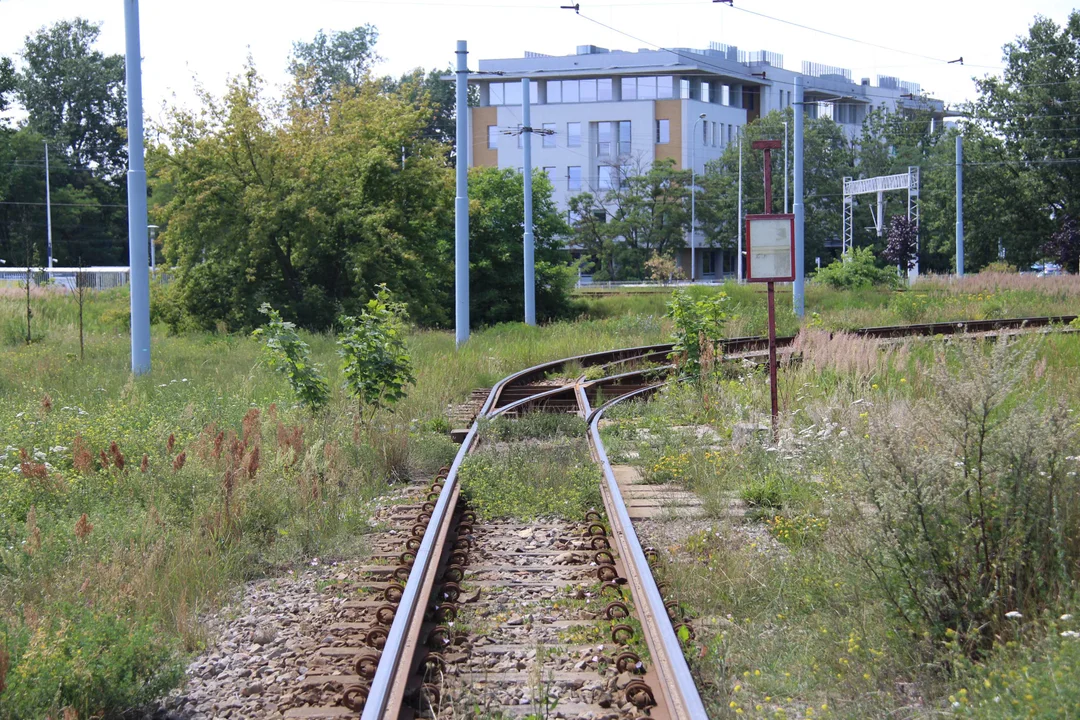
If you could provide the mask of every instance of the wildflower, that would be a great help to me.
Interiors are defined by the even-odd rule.
[[[1067,621],[1072,620],[1073,616],[1072,614],[1065,614],[1061,615],[1059,619],[1062,621]]]
[[[1080,638],[1080,632],[1072,630],[1064,631],[1060,633],[1061,637],[1069,638],[1074,639]]]
[[[1015,611],[1010,611],[1005,614],[1005,617],[1012,619],[1021,619],[1023,615],[1019,612],[1014,610]]]
[[[94,525],[89,522],[87,514],[83,513],[77,522],[74,528],[74,532],[79,541],[84,539],[92,532]]]
[[[180,471],[183,467],[186,461],[186,451],[178,454],[173,464],[174,472]]]

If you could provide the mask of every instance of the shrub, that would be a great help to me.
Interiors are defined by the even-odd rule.
[[[14,650],[0,709],[0,719],[58,717],[64,708],[73,708],[79,718],[112,717],[157,697],[175,685],[183,674],[175,641],[166,639],[145,621],[128,618],[121,619],[110,613],[74,604],[57,607],[32,628],[23,626],[10,629],[2,640]]]
[[[943,353],[926,379],[932,386],[931,401],[914,408],[900,405],[872,420],[858,470],[865,527],[859,534],[868,542],[850,538],[859,551],[859,559],[903,621],[941,641],[957,634],[965,652],[976,658],[1013,629],[1006,614],[1014,611],[1027,615],[1057,601],[1075,582],[1080,559],[1080,482],[1077,478],[1076,446],[1079,430],[1063,406],[1039,407],[1040,382],[1031,345],[998,343],[989,349],[980,344],[961,344]]]
[[[407,311],[404,304],[393,301],[391,293],[385,285],[380,285],[376,293],[358,317],[345,316],[340,319],[345,329],[338,339],[339,353],[342,358],[346,388],[358,399],[362,410],[367,407],[370,416],[381,407],[394,403],[405,397],[405,387],[415,382],[405,340]]]
[[[275,310],[267,303],[263,303],[258,311],[269,317],[266,326],[257,329],[251,334],[258,339],[265,339],[265,356],[270,367],[285,375],[298,399],[312,412],[319,410],[330,400],[329,388],[320,368],[311,361],[309,345],[299,338],[294,323],[283,321],[279,312]]]
[[[979,273],[987,273],[991,274],[996,273],[1000,273],[1011,274],[1018,273],[1018,267],[1004,260],[998,260],[989,263],[980,270]]]
[[[713,342],[721,336],[727,317],[725,308],[729,298],[724,291],[696,299],[687,291],[677,290],[672,295],[667,307],[667,314],[674,322],[674,346],[672,354],[677,360],[681,370],[694,380],[711,371],[713,360]]]
[[[875,263],[873,251],[869,248],[855,248],[844,254],[843,258],[817,270],[813,277],[813,281],[840,290],[852,290],[878,286],[892,288],[899,287],[902,281],[894,268],[879,268]]]

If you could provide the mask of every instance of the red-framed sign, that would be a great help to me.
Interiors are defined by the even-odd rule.
[[[795,278],[795,239],[794,226],[795,216],[791,214],[746,215],[746,273],[748,282],[792,282]]]

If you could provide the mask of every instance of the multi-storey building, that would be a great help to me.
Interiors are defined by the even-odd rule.
[[[531,135],[533,166],[547,171],[555,188],[555,199],[564,211],[571,196],[588,191],[602,197],[627,167],[647,167],[656,160],[672,159],[677,167],[702,172],[706,163],[719,157],[728,145],[737,141],[741,126],[769,112],[793,105],[795,76],[804,77],[805,111],[812,117],[829,115],[854,138],[871,108],[885,107],[892,111],[923,109],[943,113],[943,103],[922,96],[918,85],[879,75],[876,86],[867,78],[855,84],[848,70],[803,62],[802,74],[784,69],[782,55],[765,51],[747,53],[726,45],[712,44],[709,49],[611,51],[591,45],[577,47],[577,54],[557,57],[527,52],[523,58],[483,60],[469,81],[479,88],[479,106],[471,109],[471,165],[522,168],[524,136],[516,131],[522,124],[522,78],[530,79],[531,126],[546,133]],[[694,262],[696,279],[712,279],[734,271],[735,253],[699,247]],[[689,275],[690,248],[679,259]]]

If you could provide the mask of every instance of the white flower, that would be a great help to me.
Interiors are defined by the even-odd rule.
[[[1014,610],[1015,611],[1010,611],[1005,614],[1005,617],[1012,619],[1020,619],[1024,616],[1019,612]]]
[[[56,445],[58,446],[53,446],[49,448],[49,452],[53,454],[66,452],[68,448],[67,447]]]
[[[1062,621],[1067,621],[1072,620],[1073,616],[1072,614],[1065,614],[1061,615],[1059,619]]]
[[[23,417],[25,413],[24,412],[20,412],[16,414],[15,418],[18,419]]]
[[[1080,638],[1080,632],[1071,630],[1069,631],[1064,631],[1060,633],[1061,636],[1067,638]]]

